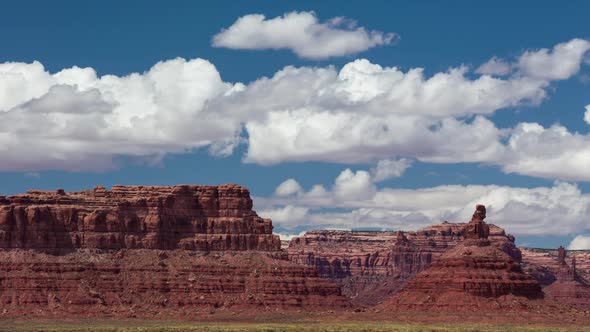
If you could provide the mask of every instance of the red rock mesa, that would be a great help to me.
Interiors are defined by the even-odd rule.
[[[542,299],[544,295],[538,282],[531,276],[524,273],[516,260],[493,244],[489,239],[490,227],[484,222],[485,216],[485,207],[478,205],[471,221],[464,229],[465,238],[463,242],[443,254],[426,269],[418,274],[407,283],[402,290],[385,302],[382,306],[391,310],[444,311],[469,311],[473,309],[473,305],[492,309],[505,306],[503,304],[513,305],[512,299],[516,296],[521,304],[529,301]]]
[[[556,281],[544,289],[545,293],[551,298],[559,302],[573,305],[580,308],[590,309],[590,283],[577,273],[576,262],[576,256],[572,257],[570,266],[566,263],[566,250],[560,246],[558,250],[558,262],[559,266],[556,273]]]
[[[280,248],[279,237],[272,234],[271,220],[260,218],[253,210],[248,189],[237,185],[199,186],[182,185],[173,187],[117,186],[108,191],[101,187],[86,191],[67,193],[62,190],[54,192],[30,191],[26,194],[0,198],[0,316],[101,316],[146,317],[194,315],[195,310],[211,310],[216,308],[267,309],[302,308],[308,310],[349,306],[338,285],[319,277],[314,269],[289,262]]]
[[[465,228],[467,223],[445,223],[430,226],[415,232],[367,232],[345,231],[310,231],[300,237],[292,239],[288,247],[289,259],[300,264],[314,266],[320,275],[330,278],[343,285],[343,292],[358,305],[373,305],[378,303],[399,290],[411,277],[427,268],[437,258],[463,241],[466,237]],[[489,229],[489,238],[492,244],[509,255],[516,263],[521,260],[520,252],[514,244],[514,237],[506,234],[504,230],[494,225],[486,225]]]

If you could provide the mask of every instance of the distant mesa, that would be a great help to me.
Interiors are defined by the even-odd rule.
[[[272,234],[272,220],[260,218],[252,209],[252,202],[248,189],[236,184],[215,186],[178,185],[173,187],[155,186],[114,186],[110,191],[101,186],[78,192],[32,190],[28,193],[0,198],[0,317],[21,317],[28,315],[55,317],[157,317],[193,316],[200,310],[232,309],[236,310],[329,309],[350,307],[350,303],[342,294],[339,285],[319,277],[314,268],[298,265],[287,260],[287,255],[281,251],[279,236]]]
[[[319,230],[307,232],[303,236],[292,239],[287,250],[290,260],[301,264],[314,266],[320,275],[338,282],[342,285],[344,294],[351,298],[354,304],[364,306],[372,306],[384,301],[397,292],[417,274],[425,270],[442,255],[460,244],[467,239],[475,244],[492,245],[518,264],[522,258],[520,252],[514,243],[514,237],[506,233],[502,228],[484,223],[486,212],[484,205],[478,205],[470,223],[452,223],[446,222],[410,232],[399,231],[369,232],[358,232]]]
[[[567,254],[566,250],[561,245],[558,249],[558,268],[555,274],[556,278],[556,281],[544,289],[545,293],[551,298],[562,303],[567,303],[572,305],[590,310],[590,283],[577,273],[576,264],[576,259],[575,254],[571,260],[571,265],[566,262]]]
[[[485,216],[485,207],[478,204],[472,219],[465,228],[466,237],[464,241],[443,254],[426,269],[411,279],[404,288],[381,306],[393,310],[416,310],[420,311],[429,310],[437,311],[470,310],[472,305],[494,308],[501,305],[501,299],[510,296],[521,297],[523,301],[541,299],[545,296],[538,282],[531,276],[524,273],[517,261],[489,241],[490,227],[484,222]]]
[[[38,249],[49,253],[77,249],[181,249],[203,251],[241,251],[245,250],[276,251],[280,250],[280,238],[272,233],[272,224],[270,220],[261,218],[252,210],[252,202],[248,189],[238,185],[229,184],[218,186],[202,186],[180,185],[171,187],[157,186],[114,186],[110,191],[99,185],[92,190],[66,193],[62,188],[52,191],[31,190],[24,194],[7,197],[0,201],[0,248]]]
[[[498,226],[486,223],[486,207],[478,203],[470,221],[461,223],[444,222],[413,231],[353,230],[315,230],[293,238],[283,250],[279,237],[273,233],[272,221],[256,215],[248,188],[233,184],[214,186],[114,186],[109,190],[101,186],[77,192],[31,190],[24,194],[0,197],[0,319],[30,315],[48,317],[186,317],[202,311],[229,310],[243,312],[298,310],[311,311],[374,308],[376,312],[473,312],[474,308],[518,315],[524,310],[542,315],[563,312],[574,307],[589,310],[590,294],[586,276],[590,270],[590,254],[579,253],[571,258],[562,246],[558,250],[518,249],[514,237]]]

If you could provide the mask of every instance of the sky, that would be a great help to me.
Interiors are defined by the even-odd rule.
[[[9,195],[34,189],[75,191],[101,185],[156,185],[237,183],[250,188],[258,215],[272,219],[276,232],[286,237],[316,228],[413,230],[446,220],[453,222],[469,220],[476,203],[488,206],[488,220],[516,236],[518,244],[535,247],[567,246],[571,249],[590,249],[590,31],[588,2],[496,1],[485,4],[471,1],[348,1],[217,1],[213,2],[173,1],[117,1],[83,2],[7,1],[2,3],[0,35],[0,194]]]

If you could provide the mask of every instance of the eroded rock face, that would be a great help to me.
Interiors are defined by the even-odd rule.
[[[252,202],[248,189],[237,185],[202,186],[179,185],[174,187],[136,186],[114,186],[110,191],[101,186],[87,191],[65,193],[62,189],[54,192],[32,190],[26,193],[0,199],[0,248],[37,249],[47,251],[61,251],[82,248],[109,249],[179,249],[209,251],[242,250],[275,251],[280,249],[280,239],[272,233],[272,224],[270,220],[260,218],[252,209]]]
[[[521,248],[523,258],[522,263],[526,272],[532,274],[543,286],[547,286],[553,283],[556,279],[561,266],[558,249]],[[563,258],[567,265],[572,265],[572,257],[576,256],[576,267],[577,275],[587,280],[590,280],[590,251],[584,250],[569,250],[569,255]]]
[[[26,194],[0,198],[0,317],[28,315],[43,316],[82,316],[149,317],[162,312],[166,317],[192,315],[197,310],[214,310],[218,308],[236,308],[240,310],[276,310],[292,308],[299,310],[331,309],[349,306],[349,301],[342,295],[339,285],[319,277],[315,269],[289,262],[286,253],[280,250],[280,238],[272,233],[272,222],[257,215],[252,209],[252,201],[247,189],[238,185],[204,186],[181,185],[172,187],[116,186],[109,190],[99,187],[92,190],[68,193],[62,190],[54,192],[30,191]]]
[[[399,290],[411,277],[422,271],[445,252],[453,248],[463,241],[467,235],[465,230],[469,223],[445,223],[430,226],[415,232],[366,232],[344,231],[310,231],[300,237],[292,239],[288,248],[289,259],[300,264],[314,266],[320,275],[336,280],[343,285],[343,292],[356,303],[362,305],[373,305]],[[514,261],[519,262],[521,258],[520,252],[514,244],[514,238],[499,227],[486,224],[489,234],[489,240],[493,245],[509,255]],[[485,218],[485,211],[480,211],[479,217]]]
[[[501,302],[493,302],[497,299],[504,299],[508,296],[520,297],[522,301],[543,299],[544,295],[538,282],[531,276],[523,272],[519,263],[488,240],[489,228],[482,218],[474,218],[467,226],[465,230],[467,236],[464,241],[446,252],[433,262],[429,267],[412,278],[405,287],[382,305],[388,309],[411,310],[472,310],[471,304],[486,305],[501,305]]]
[[[544,289],[544,292],[551,298],[562,303],[567,303],[576,307],[588,310],[590,307],[590,283],[578,274],[576,265],[576,258],[574,253],[569,265],[566,261],[566,251],[561,245],[558,249],[558,268],[555,272],[556,281]]]
[[[97,317],[108,315],[119,317],[149,317],[161,311],[167,317],[193,315],[195,310],[230,309],[299,309],[308,310],[345,307],[349,305],[336,284],[319,277],[313,268],[298,266],[286,260],[273,257],[274,253],[249,251],[225,253],[207,253],[183,250],[168,250],[128,249],[100,253],[94,250],[81,249],[66,255],[53,255],[26,250],[0,250],[0,317],[29,315],[40,316],[56,316]]]

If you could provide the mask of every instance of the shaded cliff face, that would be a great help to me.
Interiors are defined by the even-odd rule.
[[[563,247],[559,247],[557,251],[557,268],[553,264],[550,269],[556,280],[544,289],[545,294],[550,298],[561,303],[566,303],[586,310],[590,309],[590,283],[579,274],[577,260],[578,253],[574,251],[569,253],[572,258],[568,259],[568,253]]]
[[[287,255],[281,251],[279,237],[272,234],[272,221],[260,218],[252,209],[252,202],[248,189],[237,185],[207,186],[180,185],[172,187],[116,186],[109,190],[99,187],[92,190],[68,193],[59,190],[55,192],[30,191],[26,194],[0,198],[0,317],[19,317],[23,315],[77,317],[81,316],[150,317],[160,312],[167,316],[189,316],[200,310],[214,310],[218,308],[236,308],[240,310],[263,310],[337,308],[349,306],[349,301],[342,295],[339,285],[320,277],[313,267],[302,266],[287,260]]]
[[[545,303],[541,301],[544,297],[540,284],[531,276],[523,272],[519,263],[492,243],[489,238],[490,228],[483,220],[485,216],[485,207],[478,205],[473,219],[465,228],[465,239],[454,248],[449,250],[443,254],[427,268],[413,278],[397,293],[380,306],[391,310],[412,311],[472,311],[474,306],[486,310],[491,309],[512,310],[515,302],[526,307],[544,307]],[[479,211],[484,216],[480,218],[474,218]]]
[[[114,249],[128,248],[133,249],[179,249],[208,251],[243,250],[274,251],[280,249],[279,237],[272,234],[272,224],[270,220],[260,218],[252,209],[252,202],[248,189],[237,185],[205,186],[180,185],[171,187],[135,186],[114,186],[111,191],[98,186],[94,190],[66,193],[62,189],[54,192],[40,191],[30,191],[24,194],[0,198],[0,248],[11,248],[34,249],[49,251],[61,251],[79,248]]]
[[[465,239],[465,228],[468,223],[444,223],[430,226],[415,232],[364,232],[319,230],[307,232],[303,236],[292,239],[287,250],[290,260],[300,264],[314,266],[320,275],[340,282],[343,286],[343,292],[358,305],[374,305],[396,292],[413,276],[422,271],[445,252],[455,247]],[[489,225],[490,229],[489,237],[495,247],[508,254],[514,261],[519,262],[521,258],[520,252],[514,244],[514,238],[506,234],[504,230],[494,225]]]
[[[558,249],[520,248],[523,256],[523,266],[525,271],[533,275],[545,286],[549,285],[556,280],[560,269],[560,265],[558,257]],[[590,280],[590,251],[586,250],[569,250],[565,261],[567,265],[572,265],[572,257],[576,256],[576,270],[578,275],[586,280]]]
[[[464,233],[465,223],[445,223],[430,226],[415,232],[368,232],[319,230],[307,232],[303,236],[292,239],[287,249],[290,260],[303,264],[315,266],[317,271],[323,276],[334,278],[344,278],[352,276],[382,275],[389,276],[399,275],[408,276],[421,271],[431,263],[433,259],[460,243],[465,237]],[[521,260],[520,251],[515,247],[513,237],[506,235],[505,230],[490,224],[490,238],[496,246],[507,253],[517,261]]]
[[[24,314],[29,316],[98,317],[107,315],[117,317],[152,317],[159,312],[168,317],[193,315],[200,310],[214,310],[218,308],[242,310],[291,309],[316,310],[320,308],[332,309],[349,306],[336,284],[319,277],[313,268],[299,266],[282,259],[276,259],[272,253],[253,252],[209,253],[181,250],[166,250],[128,249],[99,253],[94,250],[82,249],[66,255],[51,255],[28,250],[0,250],[0,317],[20,317]]]
[[[522,297],[521,301],[543,299],[543,293],[539,284],[533,277],[524,273],[518,264],[508,255],[491,244],[486,246],[461,244],[444,254],[425,270],[418,274],[407,283],[402,290],[385,302],[382,306],[394,310],[428,311],[453,310],[472,310],[471,305],[476,303],[480,306],[494,306],[493,301],[509,295]]]

